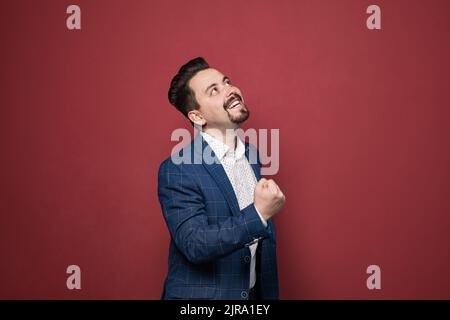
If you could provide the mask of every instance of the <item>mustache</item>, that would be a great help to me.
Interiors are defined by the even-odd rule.
[[[242,103],[243,99],[242,96],[237,93],[233,93],[231,97],[227,100],[225,102],[223,106],[225,110],[226,109],[235,101],[238,100]]]

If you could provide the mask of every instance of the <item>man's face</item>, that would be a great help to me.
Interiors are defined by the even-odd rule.
[[[206,125],[210,128],[226,129],[229,128],[236,128],[249,117],[249,112],[244,103],[241,91],[236,87],[232,85],[230,79],[215,69],[209,68],[198,72],[194,77],[192,77],[188,84],[195,94],[195,97],[200,107],[195,113],[200,116],[195,118],[197,124]]]

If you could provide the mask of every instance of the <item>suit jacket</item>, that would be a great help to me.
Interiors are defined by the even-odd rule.
[[[164,218],[171,236],[168,263],[168,272],[164,285],[162,299],[248,299],[251,254],[248,246],[259,238],[257,281],[262,299],[279,299],[279,294],[276,255],[276,236],[273,221],[269,219],[267,228],[264,226],[253,204],[241,210],[231,184],[222,166],[207,143],[199,133],[190,143],[176,155],[191,160],[177,165],[169,157],[160,165],[158,179],[158,195]],[[261,167],[257,151],[253,145],[245,143],[246,150],[245,154],[248,160],[250,154],[256,155],[257,163],[251,165],[257,180],[261,178]],[[204,152],[209,152],[215,161],[198,161]]]

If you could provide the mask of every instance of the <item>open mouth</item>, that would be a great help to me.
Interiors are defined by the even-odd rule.
[[[224,107],[225,107],[226,110],[230,110],[242,106],[242,98],[240,95],[236,94],[234,94],[226,103]]]

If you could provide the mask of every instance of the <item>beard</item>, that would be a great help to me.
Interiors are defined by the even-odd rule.
[[[243,102],[243,99],[239,94],[235,93],[232,97],[225,102],[224,107],[224,108],[228,115],[229,120],[233,123],[237,124],[241,124],[249,118],[250,113],[246,106]],[[236,100],[240,101],[241,106],[238,110],[228,109],[228,105],[229,106]]]
[[[227,109],[227,113],[229,118],[231,122],[236,124],[240,124],[247,120],[249,117],[250,113],[248,109],[247,109],[245,105],[243,105],[241,109],[238,112],[238,114],[236,114],[236,111],[230,112]]]

